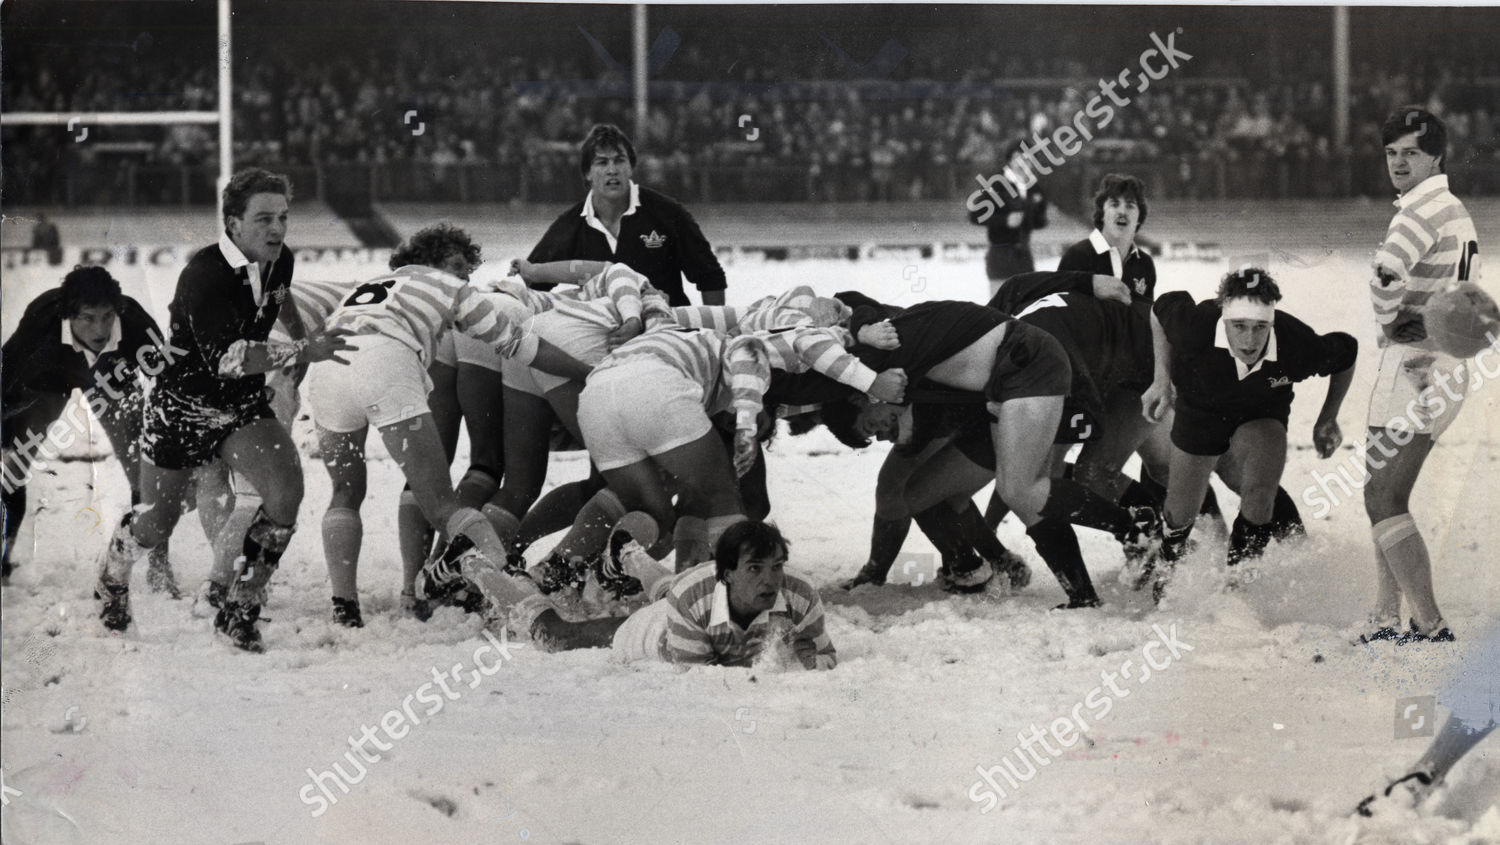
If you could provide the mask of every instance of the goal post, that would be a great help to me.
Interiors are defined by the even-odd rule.
[[[0,114],[0,126],[38,125],[146,125],[218,124],[219,172],[215,194],[221,204],[223,191],[233,172],[232,67],[231,0],[217,0],[218,109],[214,111],[5,112]]]

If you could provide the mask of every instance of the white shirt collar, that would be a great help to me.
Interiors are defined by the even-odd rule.
[[[710,628],[717,627],[727,624],[734,624],[730,612],[728,586],[722,581],[716,581],[713,596],[711,613],[708,624]],[[772,613],[788,613],[788,608],[783,591],[778,591],[776,602],[770,610],[761,612],[744,631],[753,628]]]
[[[220,237],[218,245],[222,255],[231,268],[237,270],[251,266],[251,262],[233,242],[225,231]],[[251,285],[253,298],[257,304],[261,304],[262,284],[260,271],[257,266],[253,272],[246,271],[247,282]]]
[[[1097,254],[1109,254],[1114,277],[1123,278],[1123,264],[1124,256],[1107,240],[1099,229],[1094,229],[1087,239]],[[1139,246],[1133,242],[1128,254],[1135,255],[1139,250]]]
[[[1404,194],[1400,195],[1394,204],[1397,208],[1404,208],[1421,196],[1449,190],[1447,174],[1438,174],[1429,177],[1418,184]]]
[[[70,320],[65,317],[61,322],[61,341],[63,345],[73,347],[84,354],[88,364],[92,367],[101,355],[118,350],[122,337],[121,322],[118,315],[113,323],[110,336],[103,349],[96,353],[85,345],[76,341],[71,329]]]
[[[605,235],[612,253],[617,250],[617,239],[596,215],[592,201],[593,193],[592,188],[585,200],[581,215],[589,226],[599,231]],[[639,208],[639,186],[631,180],[630,187],[630,202],[622,217],[633,214]]]
[[[1249,375],[1259,370],[1266,361],[1277,361],[1277,341],[1274,324],[1263,355],[1252,365],[1247,365],[1231,352],[1223,319],[1221,319],[1216,322],[1215,340],[1213,345],[1228,352],[1236,367],[1238,379],[1242,381]]]

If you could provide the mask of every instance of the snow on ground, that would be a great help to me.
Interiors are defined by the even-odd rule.
[[[5,843],[313,843],[503,842],[648,843],[763,842],[958,843],[1467,843],[1500,841],[1500,769],[1493,739],[1461,763],[1434,804],[1365,821],[1349,817],[1355,802],[1420,756],[1427,739],[1394,739],[1396,699],[1434,694],[1454,671],[1459,654],[1500,608],[1500,583],[1492,564],[1498,388],[1484,387],[1434,453],[1412,502],[1433,550],[1438,591],[1459,646],[1352,648],[1347,640],[1373,597],[1368,528],[1359,500],[1318,508],[1303,500],[1312,536],[1297,548],[1276,547],[1247,588],[1227,594],[1220,545],[1209,531],[1160,610],[1119,584],[1120,552],[1102,535],[1083,530],[1084,551],[1107,602],[1099,611],[1049,612],[1063,595],[1013,523],[1000,536],[1034,565],[1035,582],[1020,594],[951,598],[932,585],[931,546],[915,531],[891,587],[844,593],[834,586],[864,562],[880,446],[852,455],[824,432],[776,441],[768,456],[774,517],[793,541],[792,563],[822,588],[841,664],[831,673],[788,671],[769,662],[751,669],[620,666],[603,650],[549,655],[521,647],[489,651],[477,621],[448,608],[425,625],[400,616],[393,512],[399,474],[374,440],[361,589],[368,627],[352,632],[332,625],[317,527],[329,485],[315,461],[306,463],[308,498],[267,609],[267,655],[242,655],[213,638],[209,621],[135,583],[136,625],[123,637],[103,633],[89,599],[94,560],[129,496],[113,462],[65,461],[36,480],[20,569],[3,595]],[[741,301],[798,281],[829,291],[856,287],[894,302],[985,297],[979,263],[811,262],[731,264],[731,295]],[[1371,338],[1362,255],[1273,259],[1290,310],[1322,330],[1343,329]],[[979,773],[1009,760],[1024,775],[1016,734],[1077,714],[1087,727],[1071,747],[1042,751],[1034,775],[990,799]],[[1358,459],[1352,445],[1320,464],[1309,446],[1322,383],[1300,389],[1285,484],[1298,498],[1320,472]],[[191,515],[173,539],[178,577],[195,585],[207,568],[207,547]],[[1227,261],[1162,264],[1161,288],[1209,293]],[[1348,436],[1361,432],[1373,361],[1365,355],[1341,419]],[[379,759],[354,766],[348,742],[385,719],[402,738],[367,748]],[[554,456],[557,483],[580,476],[586,464],[575,454]],[[430,683],[453,668],[461,680],[444,699]],[[416,725],[398,715],[416,697]],[[20,294],[7,278],[7,312]]]

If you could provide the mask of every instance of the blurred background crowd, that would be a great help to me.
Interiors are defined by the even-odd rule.
[[[1377,125],[1392,106],[1417,101],[1441,113],[1450,125],[1454,176],[1468,193],[1500,193],[1500,56],[1485,48],[1500,14],[1488,9],[1354,9],[1351,13],[1349,143],[1338,144],[1333,120],[1332,9],[1055,7],[652,7],[649,106],[644,124],[635,123],[629,76],[630,7],[373,2],[300,4],[243,0],[235,4],[234,159],[328,179],[367,179],[377,197],[402,200],[553,202],[578,195],[576,144],[591,123],[613,121],[632,133],[641,158],[638,180],[690,201],[887,201],[961,198],[975,189],[974,177],[998,172],[1007,141],[1070,122],[1106,80],[1128,69],[1131,87],[1154,32],[1193,57],[1142,92],[1119,89],[1128,100],[1079,152],[1077,165],[1132,169],[1162,197],[1261,198],[1387,195]],[[32,6],[6,4],[2,108],[7,111],[213,110],[218,99],[212,8],[193,8],[186,22],[181,4],[61,2],[43,8],[87,7],[88,17],[58,28]],[[56,125],[4,129],[4,188],[12,199],[58,204],[212,202],[218,136],[212,124],[164,127],[95,127],[84,144]]]

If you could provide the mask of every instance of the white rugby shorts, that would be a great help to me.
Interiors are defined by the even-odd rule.
[[[602,471],[628,466],[687,444],[704,436],[712,427],[704,405],[703,388],[670,366],[647,358],[636,358],[593,374],[580,395],[578,418],[580,429],[593,462]]]
[[[1470,372],[1464,361],[1439,351],[1405,344],[1392,343],[1382,348],[1379,367],[1371,397],[1367,421],[1369,428],[1399,428],[1430,436],[1435,440],[1449,427],[1457,416],[1469,387]]]
[[[428,396],[433,386],[417,352],[398,340],[381,335],[352,335],[347,340],[357,348],[341,354],[350,362],[347,366],[334,361],[320,361],[311,365],[307,378],[308,400],[315,421],[320,427],[333,432],[352,432],[370,425],[378,429],[429,413]]]

